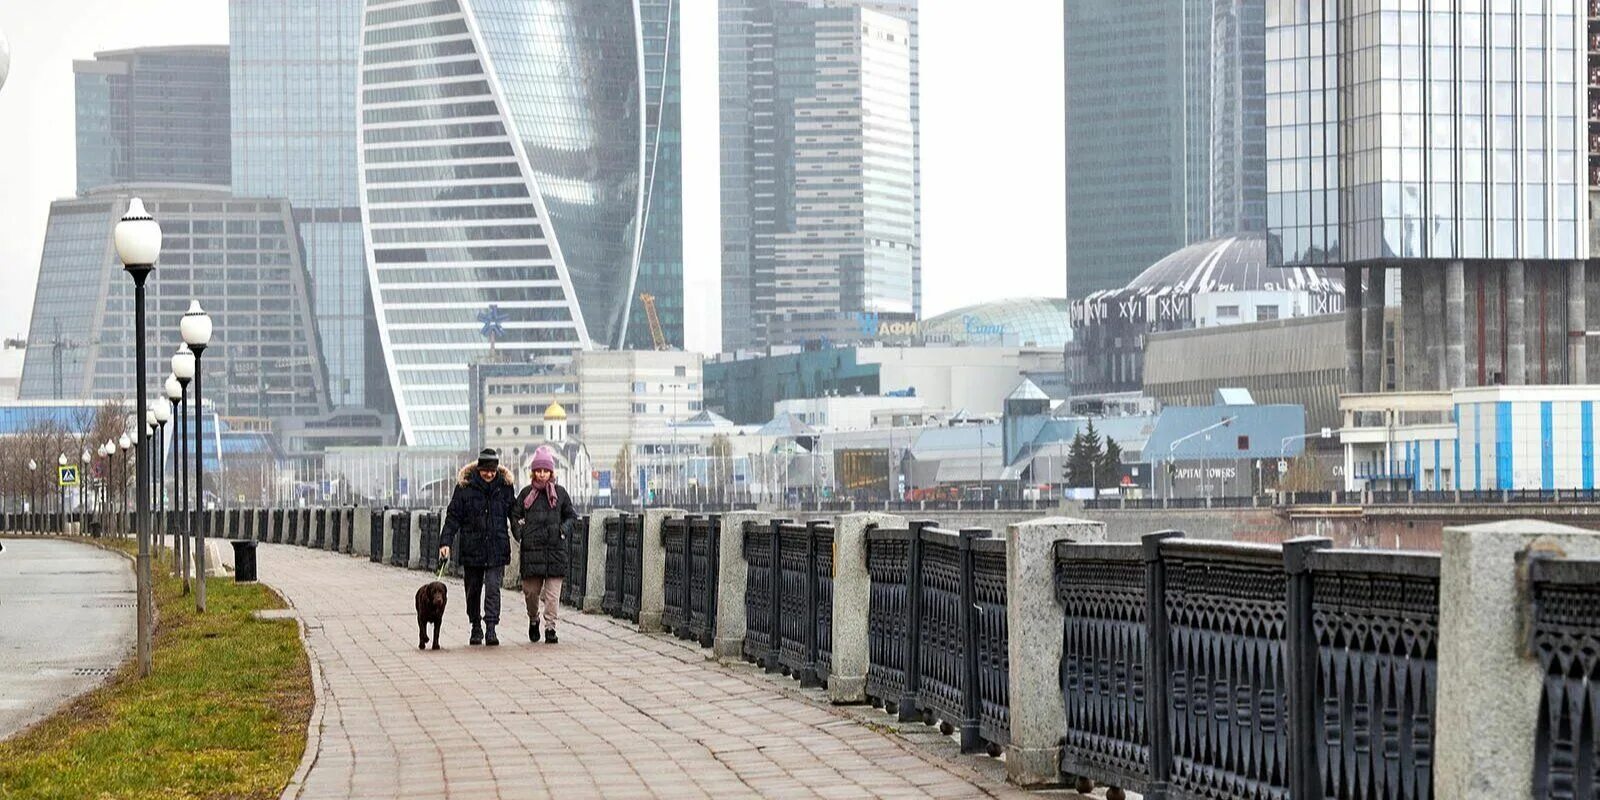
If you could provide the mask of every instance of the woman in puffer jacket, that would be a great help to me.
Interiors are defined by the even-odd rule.
[[[539,446],[530,465],[531,483],[521,491],[512,509],[512,531],[520,546],[520,575],[528,613],[530,641],[538,642],[542,619],[544,642],[553,644],[558,642],[556,629],[561,589],[568,567],[567,524],[577,518],[567,491],[556,483],[554,453],[548,446]],[[541,600],[543,604],[542,618],[540,610]]]

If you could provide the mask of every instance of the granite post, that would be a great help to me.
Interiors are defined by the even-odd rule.
[[[748,578],[748,569],[743,552],[744,529],[748,524],[769,525],[775,515],[765,512],[741,511],[723,515],[721,521],[719,550],[718,603],[713,653],[719,659],[741,660],[747,627],[745,608],[745,600]]]
[[[833,569],[832,669],[828,679],[829,700],[835,704],[866,703],[865,684],[869,663],[868,640],[868,615],[870,595],[870,581],[867,569],[867,533],[874,528],[905,528],[908,523],[905,517],[881,513],[854,513],[841,516],[835,528]]]
[[[421,569],[425,562],[424,554],[422,552],[422,519],[425,512],[421,511],[412,511],[410,514],[408,554],[406,568],[411,569]]]
[[[643,523],[639,625],[639,630],[648,634],[662,631],[661,620],[664,608],[664,585],[666,554],[663,538],[664,523],[669,518],[686,516],[687,512],[681,509],[669,508],[653,508],[645,510]]]
[[[605,569],[606,551],[604,536],[606,521],[621,516],[621,512],[614,509],[596,509],[590,515],[586,577],[586,585],[583,592],[582,609],[584,613],[601,613],[605,590]]]
[[[381,534],[382,553],[380,564],[391,565],[394,554],[394,538],[393,533],[395,525],[394,520],[401,514],[406,512],[395,510],[388,510],[383,514],[382,521],[383,527]]]
[[[355,556],[370,557],[371,553],[371,513],[372,509],[364,507],[356,507],[351,527],[352,531],[348,552]]]
[[[1527,652],[1528,595],[1527,562],[1530,555],[1543,554],[1593,558],[1600,555],[1600,533],[1550,522],[1509,521],[1444,529],[1442,540],[1435,743],[1435,795],[1442,798],[1496,798],[1502,800],[1529,800],[1543,675],[1536,660]]]
[[[1074,518],[1050,517],[1013,524],[1007,530],[1007,619],[1009,642],[1011,741],[1006,751],[1007,781],[1023,787],[1040,787],[1060,784],[1061,739],[1067,721],[1061,695],[1060,672],[1063,644],[1064,613],[1055,596],[1055,544],[1060,541],[1104,542],[1104,523]]]

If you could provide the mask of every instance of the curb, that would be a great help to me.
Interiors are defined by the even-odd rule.
[[[315,649],[308,637],[308,629],[304,615],[300,613],[289,595],[269,582],[264,582],[294,610],[298,633],[308,662],[313,695],[313,707],[307,724],[306,745],[300,764],[279,796],[281,800],[298,800],[305,788],[306,780],[320,758],[321,742],[327,703],[325,681]]]

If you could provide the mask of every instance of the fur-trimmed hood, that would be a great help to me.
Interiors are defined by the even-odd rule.
[[[472,477],[477,471],[477,462],[473,461],[462,468],[458,473],[457,486],[464,487],[469,485]],[[514,487],[513,477],[511,472],[503,465],[498,465],[496,480],[509,487]]]

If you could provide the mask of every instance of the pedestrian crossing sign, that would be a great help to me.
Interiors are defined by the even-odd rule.
[[[79,474],[77,465],[63,465],[58,467],[58,484],[62,487],[72,487],[79,485]]]

